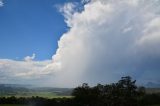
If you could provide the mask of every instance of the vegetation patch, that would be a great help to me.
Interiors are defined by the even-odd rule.
[[[86,83],[82,84],[82,86],[76,87],[77,88],[73,89],[72,96],[52,95],[56,98],[49,98],[50,93],[42,93],[35,95],[37,96],[27,97],[29,96],[23,97],[18,97],[13,96],[9,97],[0,97],[0,104],[5,104],[0,106],[6,106],[6,104],[14,104],[12,105],[7,105],[10,106],[24,106],[20,104],[26,104],[26,106],[73,106],[160,106],[160,94],[158,93],[146,93],[146,89],[144,87],[140,87],[136,86],[136,80],[132,80],[131,77],[127,76],[128,77],[122,77],[117,83],[107,84],[106,85],[98,84],[97,86],[91,87]],[[38,97],[37,95],[43,96],[45,97]]]

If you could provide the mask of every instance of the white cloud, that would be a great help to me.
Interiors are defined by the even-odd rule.
[[[4,5],[3,0],[0,0],[0,7],[2,7]]]
[[[57,51],[52,60],[37,62],[33,60],[35,56],[29,56],[24,60],[31,60],[33,61],[24,61],[4,60],[0,60],[0,66],[1,79],[7,77],[9,78],[20,79],[24,81],[32,80],[32,84],[36,81],[40,81],[57,86],[75,86],[80,83],[85,82],[94,83],[104,82],[104,83],[113,81],[119,79],[123,75],[131,75],[144,82],[150,79],[155,80],[160,80],[158,76],[160,67],[159,65],[160,61],[160,52],[159,48],[160,40],[159,41],[160,35],[160,16],[158,11],[160,10],[156,4],[160,1],[144,0],[125,0],[114,2],[111,0],[93,0],[88,3],[84,5],[84,11],[79,12],[75,9],[77,5],[73,3],[65,4],[63,8],[61,6],[60,10],[65,17],[65,21],[70,28],[68,32],[64,33],[61,38],[58,42],[58,47]],[[41,79],[46,79],[44,80],[40,80]]]
[[[103,1],[105,0],[94,0],[84,6],[84,11],[80,12],[75,11],[70,8],[68,9],[66,8],[62,10],[67,21],[67,26],[71,27],[69,31],[63,35],[58,43],[59,47],[54,57],[55,62],[61,64],[61,69],[60,69],[63,73],[56,80],[57,82],[61,82],[62,84],[67,83],[77,84],[77,82],[88,82],[92,83],[105,82],[109,82],[119,78],[123,75],[131,75],[140,79],[144,81],[148,78],[148,70],[151,70],[150,75],[152,72],[152,77],[155,77],[160,67],[155,65],[159,62],[160,53],[158,47],[159,43],[160,31],[158,21],[154,22],[152,21],[160,17],[159,13],[156,11],[160,10],[156,5],[158,1],[126,0],[114,2],[111,0]],[[144,38],[150,40],[145,40],[146,43],[141,44],[136,42],[142,42]],[[148,30],[153,30],[152,35],[149,34]],[[144,74],[146,78],[141,79]],[[66,78],[65,82],[61,79]],[[148,35],[153,37],[147,38]],[[159,79],[157,76],[155,80]],[[150,23],[149,26],[146,24]]]
[[[30,61],[34,60],[36,56],[34,52],[32,55],[33,56],[27,56],[23,59],[26,61]]]
[[[18,61],[7,59],[1,59],[0,62],[0,83],[19,83],[24,84],[22,83],[27,83],[36,84],[31,81],[38,81],[40,79],[44,79],[42,78],[49,74],[48,73],[44,68],[45,67],[52,62],[51,60],[41,61]],[[40,85],[44,85],[42,84],[44,83],[40,84]]]
[[[124,29],[123,32],[126,33],[132,30],[132,27],[128,27]]]

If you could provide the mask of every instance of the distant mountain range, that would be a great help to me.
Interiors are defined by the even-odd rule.
[[[47,95],[50,96],[54,95],[59,96],[70,96],[72,92],[73,89],[69,88],[62,88],[46,87],[35,87],[28,85],[11,84],[10,84],[0,84],[0,96],[24,96],[22,95],[30,96],[43,96]]]
[[[160,83],[158,83],[148,82],[145,86],[148,88],[160,88]]]

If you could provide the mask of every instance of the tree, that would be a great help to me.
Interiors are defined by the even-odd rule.
[[[137,102],[138,92],[136,84],[135,86],[136,80],[133,80],[132,82],[132,78],[129,76],[125,76],[127,77],[123,77],[116,83],[108,84],[104,85],[98,84],[97,86],[93,87],[89,87],[88,84],[84,83],[83,85],[78,87],[74,89],[72,95],[76,98],[74,98],[80,106],[137,106]]]
[[[137,80],[133,80],[132,82],[132,78],[129,76],[125,76],[127,77],[122,77],[121,80],[120,79],[116,85],[117,85],[117,90],[118,88],[119,92],[118,94],[120,95],[116,95],[119,97],[119,104],[123,105],[124,106],[136,106],[137,104],[137,98],[138,94],[137,90],[137,86],[135,85],[136,81]]]

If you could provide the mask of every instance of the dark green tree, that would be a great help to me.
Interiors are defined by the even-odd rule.
[[[74,89],[72,95],[76,98],[74,98],[77,102],[79,105],[84,106],[137,106],[138,104],[137,97],[138,99],[138,94],[140,94],[138,90],[136,84],[135,86],[136,80],[132,80],[130,76],[125,76],[127,77],[122,77],[121,80],[120,80],[116,83],[109,84],[105,85],[98,84],[97,86],[93,87],[89,87],[88,84],[84,83],[83,85],[78,87]]]
[[[118,100],[118,104],[124,106],[136,106],[137,104],[137,96],[138,98],[137,86],[135,85],[136,81],[137,80],[133,80],[132,82],[132,78],[129,76],[125,76],[127,77],[122,77],[121,80],[119,80],[116,87],[118,88],[116,88],[118,91],[118,96],[117,94]]]

